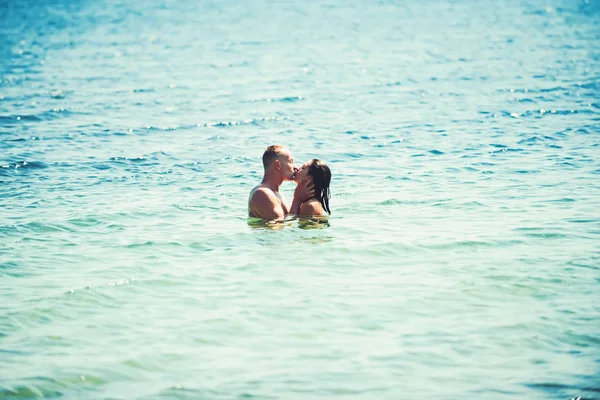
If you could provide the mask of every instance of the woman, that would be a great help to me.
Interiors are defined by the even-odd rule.
[[[329,206],[331,173],[329,167],[323,162],[317,159],[313,159],[303,165],[295,175],[294,180],[299,184],[310,178],[314,185],[314,196],[301,204],[298,216],[320,216],[331,213]]]

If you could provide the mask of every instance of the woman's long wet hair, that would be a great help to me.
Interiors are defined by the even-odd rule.
[[[322,161],[314,158],[309,166],[308,175],[311,176],[315,191],[315,198],[320,202],[324,209],[329,214],[331,214],[329,206],[330,190],[331,172],[328,166]]]

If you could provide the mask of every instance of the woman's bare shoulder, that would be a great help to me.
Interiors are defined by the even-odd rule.
[[[305,216],[324,215],[324,210],[320,202],[315,199],[310,200],[305,202],[300,206],[299,215],[301,216]]]

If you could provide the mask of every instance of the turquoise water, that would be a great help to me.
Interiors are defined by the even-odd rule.
[[[600,6],[598,1],[505,1],[494,6],[471,0],[286,2],[62,1],[3,1],[0,12],[0,398],[17,398],[362,399],[545,399],[600,399]],[[266,145],[286,144],[300,163],[316,157],[327,161],[333,172],[330,223],[290,221],[274,229],[257,227],[247,219],[247,193],[262,178],[261,156]],[[291,201],[293,184],[283,184],[284,197]]]

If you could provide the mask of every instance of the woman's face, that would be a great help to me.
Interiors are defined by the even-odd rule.
[[[309,168],[310,166],[310,162],[308,162],[303,164],[297,172],[294,179],[297,183],[299,183],[305,180],[308,175]]]

